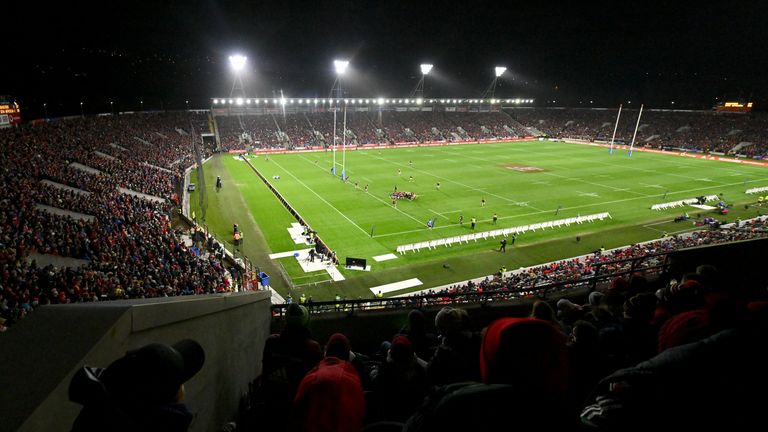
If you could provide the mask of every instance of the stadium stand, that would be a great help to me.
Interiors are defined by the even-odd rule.
[[[60,335],[48,344],[68,354],[40,372],[36,362],[16,365],[21,374],[4,374],[2,382],[9,389],[38,373],[56,382],[45,386],[31,379],[32,399],[14,402],[39,425],[69,429],[54,419],[73,419],[77,412],[63,400],[67,381],[85,359],[117,359],[128,347],[195,332],[210,359],[192,384],[191,406],[202,407],[199,430],[214,430],[234,410],[236,393],[246,391],[242,382],[254,378],[236,420],[238,430],[344,427],[416,431],[479,427],[492,420],[482,408],[517,409],[504,420],[512,426],[551,425],[567,429],[646,429],[662,423],[677,427],[748,426],[760,422],[760,398],[751,398],[752,390],[765,384],[766,282],[760,263],[768,231],[763,217],[508,272],[414,296],[273,306],[273,330],[268,329],[267,293],[245,293],[244,297],[200,297],[203,305],[162,297],[233,292],[239,277],[204,236],[173,228],[184,169],[193,163],[189,126],[208,131],[208,116],[195,113],[152,113],[56,121],[0,131],[0,186],[4,192],[0,216],[0,330],[44,304],[92,303],[90,308],[45,307],[44,319],[29,324],[41,333],[19,333],[17,339],[29,339],[38,355],[47,350],[39,335]],[[528,109],[504,113],[412,112],[355,113],[348,118],[349,137],[354,144],[519,137],[527,126],[557,137],[599,140],[611,132],[613,111]],[[650,112],[642,130],[643,144],[730,152],[747,138],[749,155],[765,154],[765,118],[694,113]],[[247,145],[259,148],[287,148],[328,144],[332,113],[294,113],[217,117],[224,151]],[[44,403],[62,417],[32,413]],[[81,261],[80,266],[56,266],[64,257]],[[84,339],[70,344],[64,332],[78,332]],[[226,407],[216,406],[219,394],[228,394]],[[248,358],[232,352],[240,344],[246,347]],[[141,299],[107,306],[103,300]],[[623,141],[631,131],[623,122],[619,127]],[[210,328],[235,329],[223,337]],[[246,311],[258,317],[251,326]],[[54,378],[46,370],[61,367]],[[15,416],[14,427],[27,419]]]

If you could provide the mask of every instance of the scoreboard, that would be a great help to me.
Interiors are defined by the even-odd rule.
[[[753,102],[724,102],[724,103],[715,107],[715,111],[720,112],[729,112],[746,113],[751,111],[753,106]]]
[[[0,127],[5,127],[11,125],[17,124],[21,122],[21,113],[20,106],[8,96],[0,96]]]

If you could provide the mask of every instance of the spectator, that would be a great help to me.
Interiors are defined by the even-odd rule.
[[[329,339],[324,357],[302,380],[298,389],[294,403],[294,409],[298,416],[298,430],[312,432],[357,432],[361,430],[365,413],[365,401],[359,375],[357,371],[348,360],[350,356],[350,342],[342,333],[336,333]]]
[[[171,346],[155,343],[128,352],[105,369],[85,367],[77,372],[70,383],[69,394],[70,400],[84,406],[72,427],[72,431],[186,431],[194,418],[184,404],[184,383],[193,377],[203,366],[205,359],[204,349],[195,340],[185,339]]]

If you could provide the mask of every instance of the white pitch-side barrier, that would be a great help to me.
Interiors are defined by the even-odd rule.
[[[573,223],[580,224],[586,222],[601,221],[607,218],[612,218],[608,212],[595,214],[526,225],[522,226],[486,231],[463,235],[397,246],[396,250],[400,255],[410,252],[418,252],[422,249],[435,249],[439,246],[449,247],[456,243],[467,243],[470,241],[485,240],[499,236],[506,236],[525,233],[529,230],[534,231],[547,228],[552,229],[562,227],[563,225],[568,226]]]
[[[681,207],[685,205],[695,204],[699,203],[697,198],[686,199],[677,201],[655,204],[651,206],[651,210],[660,210],[677,207]],[[718,195],[706,195],[705,198],[705,202],[714,201],[720,199]]]

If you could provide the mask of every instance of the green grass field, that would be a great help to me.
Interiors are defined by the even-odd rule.
[[[693,218],[714,213],[689,207],[653,212],[650,205],[704,195],[721,194],[726,202],[736,205],[729,218],[753,216],[756,209],[745,210],[743,204],[757,200],[744,192],[748,187],[768,186],[768,171],[762,167],[639,152],[629,158],[625,150],[609,155],[605,148],[543,141],[350,151],[346,155],[348,182],[331,175],[332,152],[261,156],[249,159],[332,249],[336,250],[342,262],[346,256],[366,258],[373,271],[367,272],[340,269],[347,281],[330,283],[327,272],[304,274],[293,257],[272,261],[267,254],[303,248],[291,241],[286,228],[295,221],[247,164],[228,154],[216,156],[205,167],[209,202],[205,222],[222,240],[231,238],[232,223],[239,223],[244,233],[243,253],[272,276],[273,286],[282,292],[307,290],[316,300],[331,298],[338,292],[350,298],[371,297],[369,287],[416,277],[425,283],[416,290],[494,273],[502,264],[510,269],[582,254],[604,246],[608,248],[660,237],[664,231],[671,233],[693,229],[691,222],[673,223],[672,218],[687,211]],[[607,211],[613,216],[610,220],[522,234],[506,253],[498,252],[499,238],[406,254],[390,261],[376,262],[371,257],[394,252],[399,245],[471,233],[468,221],[475,216],[478,222],[475,233]],[[394,208],[388,195],[396,188],[418,194],[415,201],[399,200]],[[221,175],[225,186],[218,193],[214,189],[216,175]],[[428,218],[437,222],[433,230],[426,229]],[[194,193],[189,202],[199,211]],[[494,227],[490,218],[496,213],[499,220]],[[464,215],[464,225],[459,225],[459,215]]]

